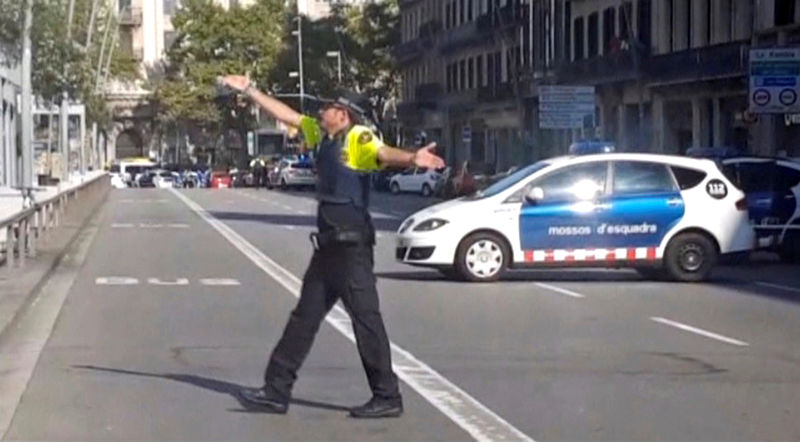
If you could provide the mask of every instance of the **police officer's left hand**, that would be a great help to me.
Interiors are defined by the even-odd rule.
[[[433,142],[418,150],[414,154],[413,162],[415,166],[422,168],[435,169],[439,169],[445,167],[445,163],[443,159],[435,154],[434,151],[437,143]]]

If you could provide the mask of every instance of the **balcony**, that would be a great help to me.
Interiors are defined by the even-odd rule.
[[[613,83],[627,81],[637,78],[637,70],[633,51],[621,51],[602,56],[562,63],[557,69],[557,77],[560,83],[593,85]]]
[[[441,21],[433,19],[426,22],[419,26],[418,31],[418,37],[432,37],[440,33],[443,29]]]
[[[142,12],[141,8],[136,7],[126,6],[120,10],[119,18],[119,22],[121,26],[140,26],[142,23]]]
[[[515,97],[513,86],[509,83],[503,83],[492,86],[481,87],[478,91],[477,98],[478,102],[485,103],[509,100]]]
[[[477,29],[479,33],[484,34],[505,30],[512,29],[516,26],[524,23],[528,20],[527,13],[527,8],[521,6],[515,7],[508,5],[497,10],[491,13],[484,14],[478,17],[476,21],[477,25]]]
[[[449,30],[445,32],[440,47],[440,53],[443,55],[448,55],[460,49],[476,45],[485,42],[485,37],[480,35],[477,31],[477,22],[473,21],[462,25],[457,28]]]
[[[642,65],[649,81],[669,83],[735,77],[747,75],[749,60],[749,44],[742,42],[734,42],[649,57]]]
[[[396,60],[401,64],[407,63],[414,60],[422,55],[426,49],[430,47],[431,42],[430,38],[416,38],[416,39],[403,43],[393,48],[392,53]]]
[[[443,86],[439,83],[434,82],[430,83],[425,83],[416,87],[415,92],[417,109],[436,110],[443,91]]]

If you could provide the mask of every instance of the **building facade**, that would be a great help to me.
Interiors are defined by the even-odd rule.
[[[564,152],[570,141],[582,137],[599,137],[615,141],[620,150],[683,153],[688,147],[735,146],[752,153],[800,156],[800,148],[795,141],[800,130],[781,115],[752,115],[747,112],[749,48],[797,46],[800,39],[800,0],[402,0],[401,5],[403,41],[394,52],[403,69],[403,102],[397,113],[408,135],[421,130],[444,145],[451,164],[467,160],[494,164],[497,169]],[[539,128],[537,87],[543,85],[579,85],[596,87],[596,125],[580,130],[547,130]]]

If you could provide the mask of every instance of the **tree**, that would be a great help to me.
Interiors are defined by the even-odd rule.
[[[158,109],[160,122],[172,125],[184,125],[215,134],[217,139],[227,129],[234,129],[242,140],[246,139],[246,131],[253,127],[254,120],[248,105],[233,94],[219,96],[215,87],[216,78],[224,74],[249,72],[253,77],[258,77],[271,68],[278,53],[283,32],[283,3],[279,0],[260,0],[246,8],[236,6],[226,10],[209,0],[185,0],[172,19],[177,34],[175,42],[168,50],[165,76],[153,83],[154,101]],[[240,161],[245,157],[243,151]]]
[[[42,0],[32,0],[33,4],[33,18],[35,25],[32,30],[32,79],[33,93],[45,102],[60,103],[63,91],[67,91],[70,97],[84,102],[87,107],[87,117],[90,122],[106,123],[110,117],[105,101],[95,90],[95,81],[105,27],[110,23],[116,33],[116,22],[106,20],[107,14],[113,14],[111,7],[104,2],[98,2],[95,20],[91,22],[91,11],[94,0],[75,0],[71,40],[67,39],[68,12],[65,2]],[[20,60],[21,48],[22,0],[0,0],[0,52],[4,54],[7,63],[13,64]],[[134,78],[137,74],[136,61],[115,47],[109,75],[113,77]],[[89,32],[96,37],[86,46]]]
[[[398,94],[400,75],[390,51],[400,41],[399,12],[395,0],[378,0],[366,4],[333,3],[331,15],[320,20],[312,21],[302,16],[304,71],[304,84],[306,94],[329,97],[338,89],[348,89],[368,95],[376,112],[377,124],[382,122],[382,110],[386,102]],[[289,78],[289,72],[298,70],[298,57],[297,38],[290,33],[296,28],[295,13],[288,13],[284,19],[285,27],[284,44],[273,69],[263,78],[259,78],[259,83],[276,93],[298,93],[297,79]],[[339,85],[336,60],[325,55],[330,51],[339,51],[342,57],[343,82]]]

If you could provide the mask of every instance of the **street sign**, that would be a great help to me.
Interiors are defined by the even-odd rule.
[[[470,144],[472,139],[472,133],[471,126],[463,126],[462,129],[462,142],[465,144]]]
[[[751,113],[766,114],[796,113],[800,112],[800,63],[800,48],[776,48],[772,49],[750,49],[750,64],[749,93],[750,99],[749,109]]]
[[[591,86],[539,86],[539,127],[546,129],[577,129],[595,126],[595,88]]]

